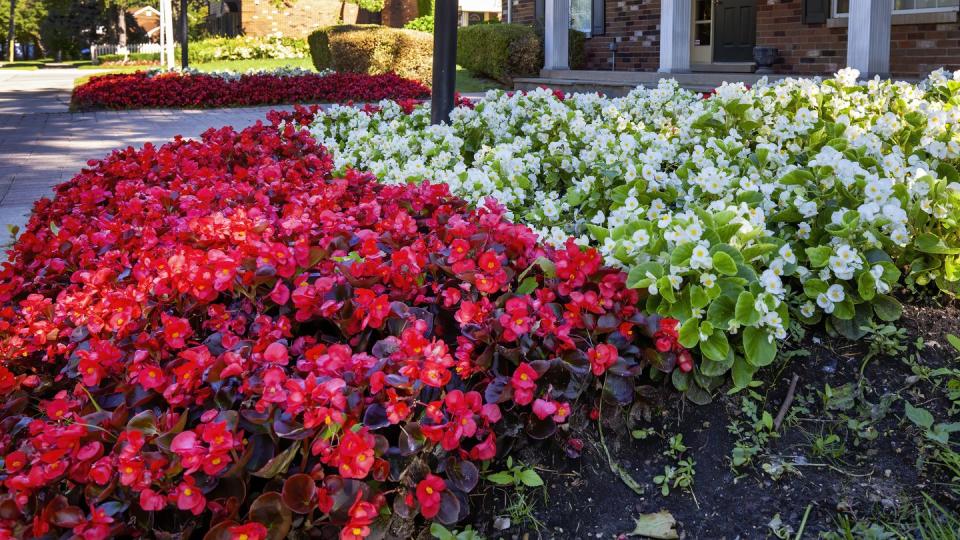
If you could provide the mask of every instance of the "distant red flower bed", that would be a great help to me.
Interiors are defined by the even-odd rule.
[[[247,74],[230,79],[214,75],[169,73],[150,76],[146,71],[127,74],[111,74],[95,77],[74,89],[71,102],[73,108],[79,110],[148,108],[198,108],[265,105],[269,104],[365,101],[378,101],[384,99],[412,99],[429,97],[430,89],[420,83],[391,74],[373,75],[346,73],[295,75]]]
[[[479,482],[479,463],[495,458],[506,437],[556,438],[573,453],[583,445],[559,426],[595,407],[602,393],[609,402],[632,403],[638,378],[658,380],[692,359],[677,343],[676,323],[640,313],[641,292],[625,287],[625,273],[603,266],[598,252],[569,243],[562,249],[541,247],[531,229],[508,222],[497,205],[472,210],[443,185],[386,186],[357,171],[334,178],[330,156],[296,122],[297,115],[273,115],[274,125],[207,131],[200,140],[177,139],[163,146],[118,151],[58,187],[54,199],[41,199],[0,273],[0,538],[198,537],[192,531],[208,531],[205,538],[284,538],[295,528],[305,537],[353,539],[382,535],[400,520],[426,519],[452,524],[469,515],[468,495]]]

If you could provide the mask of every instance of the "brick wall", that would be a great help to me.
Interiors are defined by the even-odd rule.
[[[616,70],[655,71],[659,66],[660,20],[660,0],[606,0],[605,5],[605,34],[588,39],[586,43],[587,69],[610,70],[612,57],[609,47],[612,41],[617,40]]]
[[[285,7],[277,7],[269,0],[244,0],[241,7],[243,34],[250,36],[265,36],[278,34],[289,37],[304,37],[319,27],[337,23],[341,16],[341,9],[343,9],[343,20],[347,22],[356,22],[359,9],[355,4],[344,4],[339,0],[300,0]]]
[[[411,20],[418,17],[418,6],[416,0],[385,0],[384,7],[382,11],[382,24],[386,26],[397,27],[401,27]]]
[[[847,28],[836,23],[804,24],[802,20],[803,0],[757,0],[757,45],[777,46],[781,59],[774,69],[780,73],[793,73],[807,75],[829,75],[846,65]],[[586,41],[587,69],[610,70],[609,42],[618,40],[617,70],[653,71],[657,69],[659,60],[659,28],[660,0],[605,0],[606,30],[604,35]],[[896,21],[892,27],[891,70],[896,76],[921,76],[941,66],[955,70],[960,68],[960,21],[901,25]],[[534,16],[534,0],[504,0],[503,7],[506,18],[506,2],[512,2],[512,16],[515,23],[532,24]]]
[[[960,69],[960,22],[950,23],[897,25],[892,25],[891,64],[891,71],[895,74],[916,75],[921,76],[942,66],[952,70]]]
[[[846,49],[847,35],[846,28],[832,28],[825,23],[817,24],[803,24],[802,20],[803,0],[757,0],[756,45],[777,47],[781,61],[773,67],[779,73],[792,73],[808,75],[832,74],[846,65]]]

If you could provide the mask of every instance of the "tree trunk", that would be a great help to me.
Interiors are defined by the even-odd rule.
[[[10,16],[7,40],[8,40],[8,62],[15,62],[15,30],[16,32],[15,20],[16,0],[10,0]]]
[[[126,18],[127,12],[122,6],[118,6],[118,45],[125,48],[127,44],[127,23]]]

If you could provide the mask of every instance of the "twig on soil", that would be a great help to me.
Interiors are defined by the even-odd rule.
[[[807,506],[807,507],[798,530],[795,540],[800,540],[804,531],[809,515],[812,509],[812,503]]]
[[[788,410],[794,399],[796,388],[799,378],[799,374],[794,374],[791,381],[786,397],[774,421],[774,427],[778,432]]]

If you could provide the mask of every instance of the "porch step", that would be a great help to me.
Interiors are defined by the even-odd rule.
[[[727,82],[743,82],[747,84],[754,84],[764,76],[752,73],[662,73],[654,72],[566,70],[542,70],[539,77],[514,79],[514,87],[519,90],[529,90],[544,86],[571,92],[599,92],[611,96],[621,96],[638,86],[655,86],[660,79],[669,78],[675,79],[684,88],[695,91],[708,92]],[[783,79],[783,75],[769,75],[770,80]]]
[[[697,63],[691,64],[691,71],[695,72],[712,73],[753,73],[757,67],[754,62],[716,62],[714,63]]]

